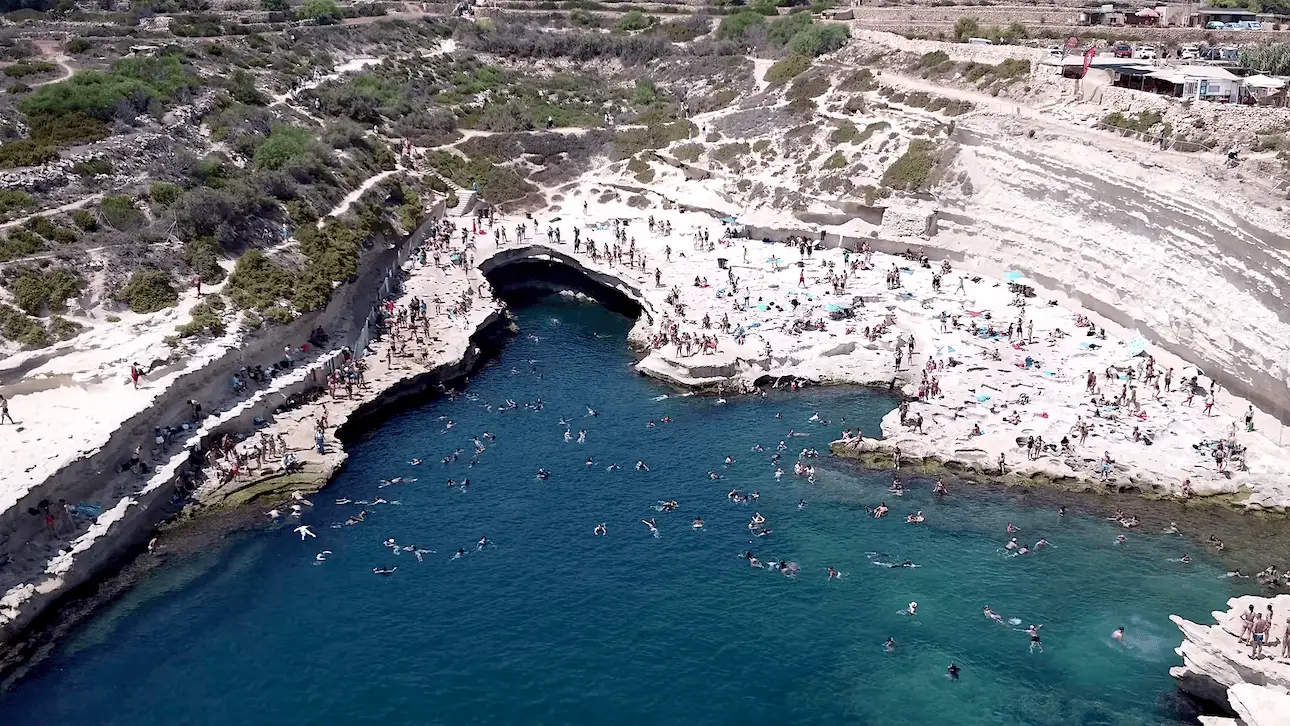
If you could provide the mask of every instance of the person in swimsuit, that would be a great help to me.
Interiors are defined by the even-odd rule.
[[[1042,654],[1043,650],[1039,632],[1043,625],[1036,625],[1032,624],[1025,630],[1030,639],[1029,651],[1033,653],[1037,648]]]
[[[1254,606],[1252,603],[1246,612],[1241,614],[1242,626],[1242,630],[1237,642],[1244,643],[1248,635],[1252,632],[1252,628],[1255,617]]]
[[[1112,638],[1117,641],[1123,643],[1125,629],[1122,625],[1112,633]]]
[[[1271,625],[1270,621],[1263,618],[1261,613],[1257,613],[1253,622],[1252,628],[1251,647],[1251,659],[1258,659],[1262,657],[1262,650],[1268,634]]]
[[[596,525],[593,531],[596,536],[603,536],[607,534],[606,527],[604,523],[600,523]]]
[[[951,662],[947,669],[947,674],[950,679],[955,681],[959,680],[959,674],[960,670],[958,666]]]
[[[840,579],[840,573],[834,568],[830,566],[826,569],[828,569],[828,580]]]
[[[884,642],[884,649],[886,652],[890,652],[894,651],[895,645],[894,638],[890,637]]]
[[[988,618],[996,622],[1001,623],[1003,622],[1002,616],[996,613],[987,605],[983,609],[983,614]]]

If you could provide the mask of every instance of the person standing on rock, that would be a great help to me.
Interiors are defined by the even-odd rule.
[[[1256,613],[1252,626],[1251,651],[1251,659],[1261,659],[1263,646],[1270,628],[1270,622],[1264,620],[1261,613]]]
[[[0,394],[0,424],[4,423],[5,419],[8,419],[8,422],[16,425],[16,423],[12,418],[9,412],[7,398]]]
[[[1245,642],[1247,635],[1251,633],[1253,624],[1255,618],[1254,605],[1250,603],[1247,612],[1241,614],[1242,626],[1242,630],[1237,642],[1241,643]]]

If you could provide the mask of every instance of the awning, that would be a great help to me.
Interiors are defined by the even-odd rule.
[[[1177,85],[1181,85],[1185,82],[1185,78],[1183,74],[1174,70],[1159,70],[1146,74],[1147,76],[1153,78]]]
[[[1261,74],[1244,78],[1245,85],[1260,88],[1279,89],[1285,87],[1285,81]]]
[[[1160,14],[1156,11],[1148,8],[1143,9],[1139,10],[1133,14],[1137,17],[1151,17],[1158,18]]]

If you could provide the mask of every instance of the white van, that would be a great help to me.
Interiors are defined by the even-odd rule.
[[[985,38],[981,38],[975,37],[973,38],[969,38],[967,42],[970,44],[979,45],[993,45],[992,41]]]

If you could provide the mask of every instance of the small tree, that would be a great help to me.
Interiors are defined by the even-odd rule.
[[[978,37],[981,31],[979,21],[972,17],[963,17],[956,22],[954,28],[954,37],[958,40],[962,41],[972,37]]]
[[[274,12],[281,12],[289,10],[289,6],[286,0],[261,0],[262,8],[267,11]]]
[[[338,23],[341,17],[341,12],[335,0],[306,0],[297,11],[297,17],[301,19],[311,19],[321,25]]]

